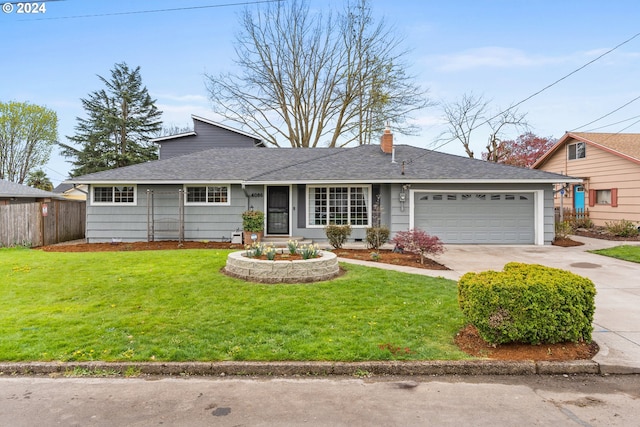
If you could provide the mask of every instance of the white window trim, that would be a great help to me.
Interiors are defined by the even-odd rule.
[[[305,227],[311,229],[318,229],[326,227],[326,225],[309,224],[310,220],[309,221],[310,210],[312,207],[309,201],[309,194],[312,189],[319,188],[341,188],[345,187],[349,188],[348,194],[351,194],[350,188],[367,188],[367,225],[351,225],[352,228],[363,229],[370,227],[372,220],[372,186],[365,184],[361,185],[357,184],[332,184],[330,185],[307,185],[306,190],[306,196]],[[350,211],[350,205],[349,207],[349,213]]]
[[[91,201],[91,205],[100,206],[137,206],[137,185],[133,184],[113,184],[105,185],[93,184],[90,189]],[[115,202],[113,201],[109,202],[105,202],[95,201],[94,197],[95,195],[95,188],[102,188],[105,187],[109,187],[113,188],[118,187],[133,187],[133,202]]]
[[[183,186],[184,196],[184,202],[185,206],[231,206],[231,185],[227,184],[216,184],[210,183],[208,184],[186,184]],[[227,202],[188,202],[187,198],[188,188],[191,187],[226,187],[227,191]]]
[[[576,142],[567,145],[567,160],[570,161],[574,161],[581,160],[586,158],[586,143],[584,142]],[[576,146],[576,157],[572,160],[569,156],[569,147],[572,146]],[[584,156],[582,157],[577,157],[578,151],[577,145],[582,145],[584,148],[583,153],[584,151]]]

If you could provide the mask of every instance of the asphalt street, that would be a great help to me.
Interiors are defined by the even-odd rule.
[[[5,426],[237,426],[489,426],[637,426],[640,419],[640,375],[605,376],[569,375],[548,376],[530,375],[524,376],[367,377],[289,378],[189,377],[101,378],[0,377],[0,425]]]

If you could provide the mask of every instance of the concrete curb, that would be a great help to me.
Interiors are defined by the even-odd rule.
[[[381,361],[369,362],[208,362],[144,363],[70,362],[50,362],[0,363],[0,375],[44,375],[65,374],[72,376],[79,370],[78,376],[125,376],[148,375],[171,376],[346,376],[392,375],[407,376],[470,375],[548,375],[571,374],[604,374],[599,364],[591,360],[559,362],[471,360],[469,361],[437,361],[385,362]],[[615,373],[615,367],[607,367],[606,374]],[[624,369],[621,373],[633,373]]]

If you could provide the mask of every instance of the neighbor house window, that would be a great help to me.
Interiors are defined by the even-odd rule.
[[[618,207],[618,188],[613,188],[609,189],[605,189],[601,190],[595,189],[589,189],[588,194],[589,206],[602,205],[608,205],[613,208]]]
[[[611,190],[597,190],[595,191],[596,195],[596,204],[609,205],[611,204]]]
[[[585,158],[586,154],[586,144],[583,142],[577,142],[579,143],[569,144],[568,147],[568,160],[573,160]]]
[[[186,197],[185,195],[186,204],[199,205],[229,205],[229,186],[185,186]]]
[[[92,204],[136,204],[136,186],[92,186]]]
[[[369,216],[369,207],[370,202],[369,197],[370,191],[368,186],[346,186],[344,187],[310,187],[308,191],[309,208],[308,217],[308,226],[324,226],[330,224],[360,226],[368,226],[370,221]]]

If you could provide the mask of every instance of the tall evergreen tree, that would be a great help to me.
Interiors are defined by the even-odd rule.
[[[71,162],[74,166],[70,176],[77,176],[157,159],[157,147],[148,141],[162,129],[161,112],[155,105],[155,100],[151,98],[146,87],[142,85],[140,67],[131,70],[125,62],[116,64],[109,79],[98,76],[106,88],[90,93],[88,98],[81,100],[88,118],[77,118],[76,135],[66,137],[75,145],[60,144],[62,156],[73,158]]]

